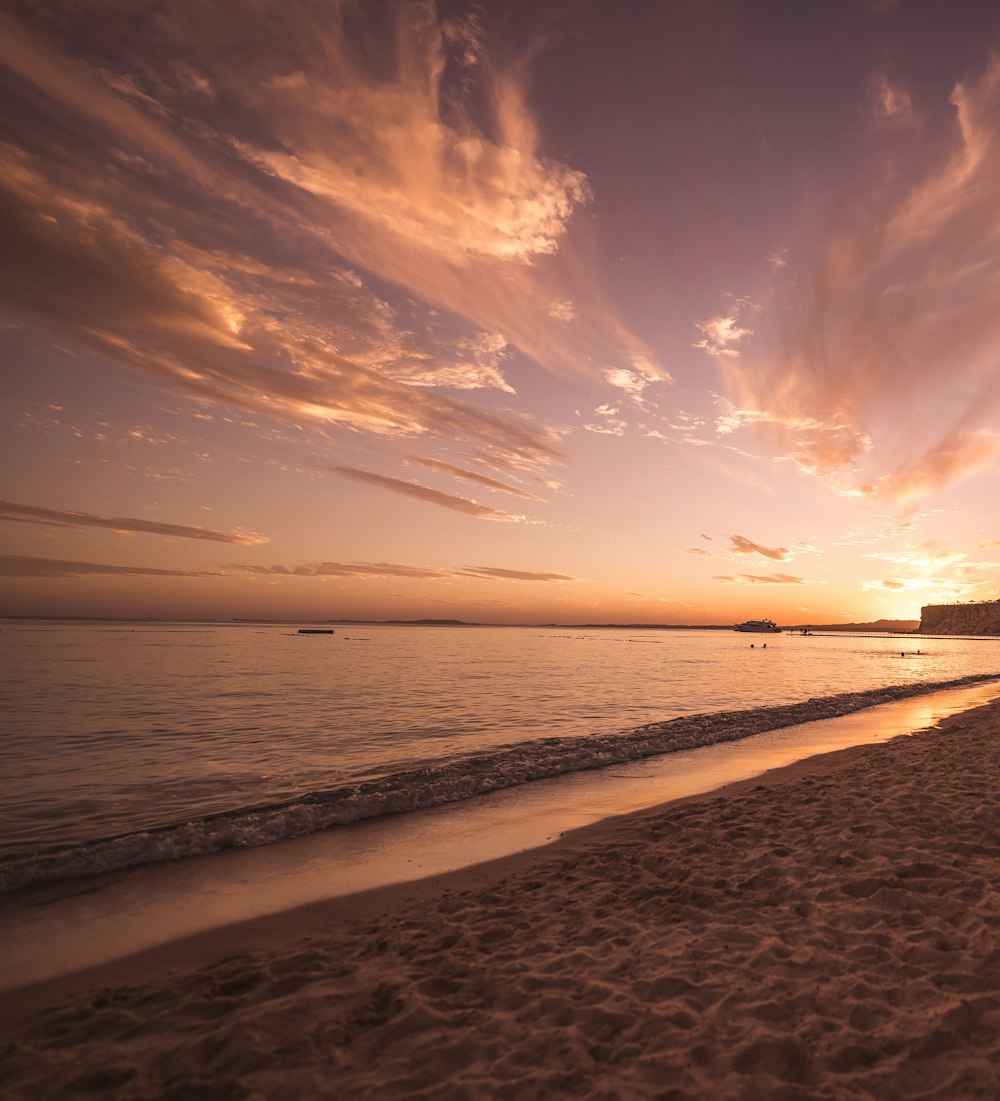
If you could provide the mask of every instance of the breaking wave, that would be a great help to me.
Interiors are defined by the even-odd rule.
[[[832,718],[877,705],[942,690],[1000,680],[1000,672],[927,683],[892,686],[807,700],[794,704],[684,716],[614,734],[548,738],[468,755],[450,762],[399,772],[382,778],[310,792],[288,800],[233,809],[184,822],[15,857],[0,862],[0,892],[12,891],[40,881],[88,876],[122,870],[136,866],[236,848],[256,847],[356,821],[427,808],[542,779],[739,739],[766,731],[825,718]]]

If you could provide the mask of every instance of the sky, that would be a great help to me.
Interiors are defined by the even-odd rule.
[[[921,605],[1000,597],[1000,6],[985,0],[843,0],[835,5],[743,0],[426,2],[10,0],[0,8],[0,614],[193,618],[451,618],[494,623],[595,622],[719,624],[766,616],[788,624],[919,618]]]

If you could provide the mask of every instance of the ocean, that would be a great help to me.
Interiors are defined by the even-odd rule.
[[[849,710],[941,686],[1000,676],[1000,640],[775,635],[753,636],[724,631],[402,626],[338,626],[333,635],[298,635],[295,626],[245,624],[4,622],[0,638],[0,700],[5,718],[0,748],[0,891],[46,879],[89,874],[235,847],[260,845],[343,823],[430,806],[541,778],[696,746]]]

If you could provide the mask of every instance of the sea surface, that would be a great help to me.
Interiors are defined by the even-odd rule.
[[[753,636],[724,631],[396,626],[340,626],[334,635],[299,635],[294,626],[238,624],[4,622],[0,634],[0,775],[0,891],[42,879],[87,874],[238,846],[263,844],[341,823],[440,803],[539,778],[701,745],[881,702],[938,685],[1000,675],[1000,640],[799,635]]]

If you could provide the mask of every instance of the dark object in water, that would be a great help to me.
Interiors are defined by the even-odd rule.
[[[782,633],[782,629],[777,626],[773,620],[767,619],[762,620],[749,620],[742,623],[734,625],[734,630],[738,632],[767,633]]]
[[[304,634],[311,635],[315,634],[322,635],[332,635],[336,632],[332,629],[316,628],[298,628],[298,634]]]

